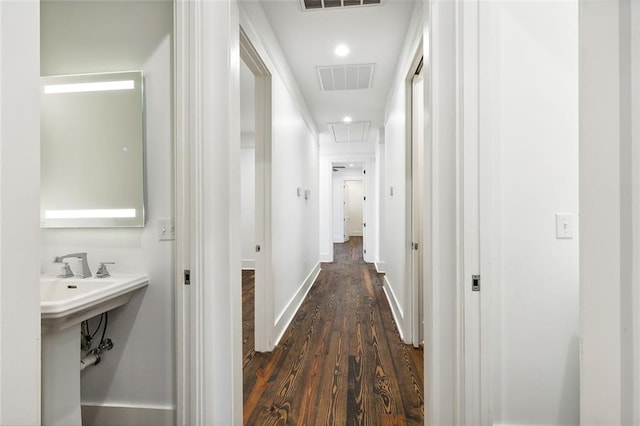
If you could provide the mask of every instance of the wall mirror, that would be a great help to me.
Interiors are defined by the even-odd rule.
[[[124,227],[143,227],[145,222],[144,207],[144,141],[143,78],[142,71],[54,76],[42,77],[41,114],[41,226],[45,228]]]

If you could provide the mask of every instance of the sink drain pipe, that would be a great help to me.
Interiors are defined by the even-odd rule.
[[[95,365],[100,363],[102,357],[102,353],[107,350],[111,350],[114,346],[111,339],[105,339],[99,346],[89,351],[85,356],[81,358],[80,363],[80,371],[84,370],[87,366]]]

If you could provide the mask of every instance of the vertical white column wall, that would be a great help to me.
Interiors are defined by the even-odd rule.
[[[493,377],[493,419],[496,424],[575,424],[584,419],[579,416],[578,336],[579,326],[578,244],[578,187],[578,1],[519,2],[481,2],[481,83],[484,97],[481,101],[481,146],[489,147],[497,170],[490,173],[498,178],[494,181],[495,200],[491,214],[499,217],[493,239],[497,248],[494,259],[498,282],[490,283],[496,302],[493,326],[497,338],[490,352],[495,358]],[[556,239],[555,213],[569,213],[575,218],[572,239]],[[607,245],[611,236],[601,235],[598,243],[593,240],[585,244]],[[607,288],[611,278],[598,275],[593,278]],[[603,144],[598,155],[615,155]],[[597,267],[601,260],[592,258],[584,263]],[[607,390],[598,389],[599,398],[607,398]],[[602,202],[601,211],[616,208]],[[613,256],[615,247],[602,248]],[[590,122],[598,122],[600,117],[591,117]],[[610,195],[615,198],[615,190],[610,186]]]
[[[633,167],[632,177],[633,183],[633,194],[637,194],[640,189],[640,136],[640,2],[632,1],[630,5],[631,10],[630,14],[631,36],[630,44],[631,56],[630,77],[631,91],[631,136],[633,151],[632,155]],[[640,226],[634,218],[633,230],[633,272],[632,279],[633,315],[632,319],[633,323],[634,342],[632,351],[633,357],[632,361],[634,374],[633,393],[633,424],[640,424],[640,402],[637,402],[640,394],[640,325],[640,278],[640,256],[636,255],[640,246]],[[640,197],[633,196],[632,217],[640,218]]]
[[[638,172],[640,165],[640,154],[632,142],[632,105],[637,105],[637,91],[632,92],[632,82],[637,82],[637,77],[632,76],[632,58],[638,53],[632,53],[631,26],[635,22],[631,20],[631,6],[636,2],[627,0],[618,2],[582,2],[580,36],[580,202],[581,224],[580,263],[581,318],[580,421],[584,424],[632,424],[637,399],[634,395],[633,371],[637,356],[633,357],[633,293],[638,291],[632,287],[638,278],[637,256],[638,236]]]
[[[39,70],[39,1],[2,1],[0,5],[0,266],[0,425],[40,425],[40,343],[39,236],[40,115]]]

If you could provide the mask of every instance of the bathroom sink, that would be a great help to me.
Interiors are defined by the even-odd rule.
[[[148,276],[143,274],[114,274],[106,278],[58,278],[54,276],[42,275],[41,280],[41,324],[43,333],[65,329],[102,313],[126,304],[137,290],[148,285]]]

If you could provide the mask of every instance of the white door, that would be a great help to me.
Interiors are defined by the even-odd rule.
[[[363,230],[362,226],[363,222],[363,185],[361,180],[350,180],[345,182],[347,187],[348,197],[347,206],[348,204],[348,215],[349,219],[347,231],[348,236],[363,236]]]
[[[349,188],[345,181],[343,183],[343,242],[347,242],[350,236],[348,230],[350,227],[350,219],[349,212],[350,214],[349,201]]]
[[[411,165],[411,268],[412,294],[412,326],[411,324],[413,346],[417,347],[424,343],[423,317],[423,288],[424,284],[423,275],[423,255],[424,251],[423,230],[423,223],[424,199],[423,195],[424,187],[424,93],[423,74],[419,65],[419,71],[414,77],[412,83],[412,116]]]

